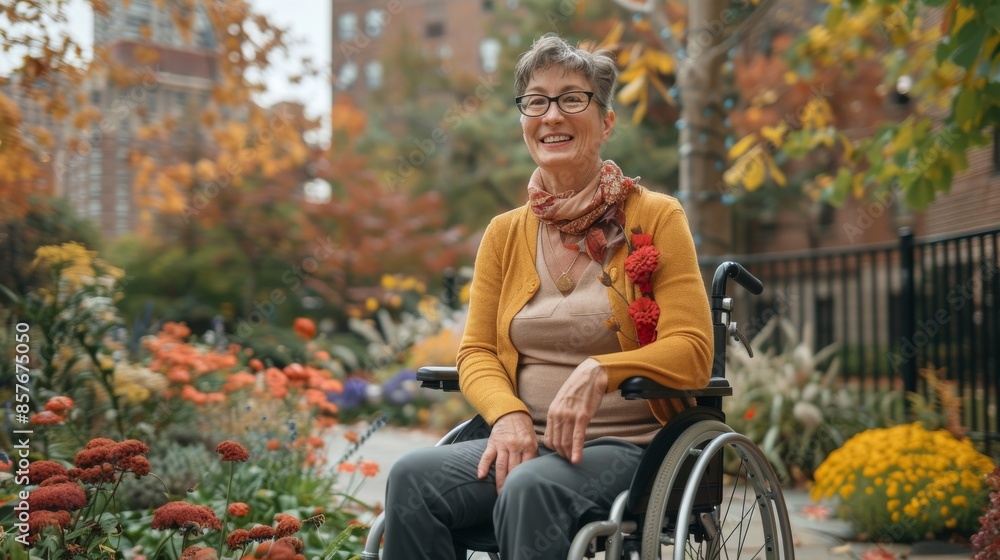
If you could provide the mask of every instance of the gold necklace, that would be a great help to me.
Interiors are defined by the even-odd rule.
[[[570,265],[560,274],[555,283],[558,290],[565,295],[572,291],[575,286],[575,282],[571,276],[568,273],[574,266],[582,252],[578,250],[574,259]],[[548,227],[546,223],[546,231],[545,236],[553,258],[557,261],[557,267],[558,265],[558,259],[556,252],[551,243],[551,240],[547,232]]]

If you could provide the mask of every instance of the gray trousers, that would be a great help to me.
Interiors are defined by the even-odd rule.
[[[614,498],[628,488],[644,448],[627,442],[605,438],[591,441],[585,445],[582,462],[577,466],[546,448],[540,447],[538,457],[520,465],[510,472],[498,497],[495,486],[494,468],[484,480],[476,479],[476,469],[488,441],[484,439],[416,450],[405,455],[392,466],[388,475],[383,560],[451,560],[466,549],[491,551],[498,549],[503,560],[550,559],[565,558],[574,535],[583,524],[606,517]]]

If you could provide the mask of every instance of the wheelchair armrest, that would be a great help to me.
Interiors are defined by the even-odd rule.
[[[665,386],[649,378],[639,376],[626,379],[618,388],[625,399],[659,399],[705,397],[718,397],[731,396],[734,392],[727,379],[720,377],[711,378],[708,386],[702,389],[688,390],[681,390]]]
[[[421,382],[421,387],[449,392],[456,392],[460,391],[458,379],[458,374],[457,367],[451,366],[426,366],[418,369],[416,375],[416,379]]]

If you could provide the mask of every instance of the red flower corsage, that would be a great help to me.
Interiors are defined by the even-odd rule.
[[[659,265],[660,251],[653,246],[653,235],[642,233],[639,227],[633,229],[628,249],[629,253],[624,262],[624,269],[628,278],[636,287],[641,296],[631,303],[628,308],[628,313],[636,327],[637,341],[640,347],[657,339],[656,329],[660,314],[660,309],[653,297],[652,277]],[[605,273],[601,281],[606,285],[611,286],[611,277]],[[624,294],[618,294],[625,299]],[[614,327],[619,327],[615,321]]]

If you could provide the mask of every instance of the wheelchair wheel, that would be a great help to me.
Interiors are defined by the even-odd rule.
[[[722,422],[705,420],[697,423],[685,430],[669,450],[654,481],[645,518],[641,544],[641,560],[667,558],[668,550],[673,559],[757,559],[782,560],[794,558],[789,518],[777,477],[764,455],[754,443]],[[724,456],[738,458],[738,472],[723,473]]]

